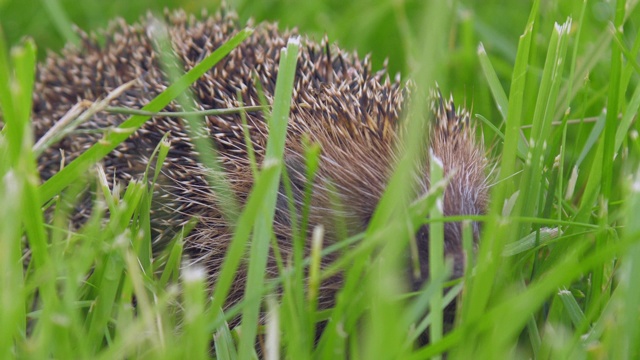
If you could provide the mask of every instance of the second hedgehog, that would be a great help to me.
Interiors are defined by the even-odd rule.
[[[312,190],[309,228],[322,224],[326,228],[325,245],[341,240],[334,224],[338,215],[351,235],[364,231],[373,214],[395,164],[400,114],[406,99],[400,80],[390,81],[386,71],[371,73],[369,60],[306,39],[298,60],[285,152],[285,163],[296,205],[302,205],[306,183],[303,137],[307,137],[321,148],[320,164]],[[198,224],[185,240],[185,250],[193,261],[203,264],[214,284],[232,236],[232,226],[227,222],[218,206],[215,187],[205,181],[207,170],[200,162],[182,120],[168,117],[154,117],[102,161],[110,181],[125,181],[142,176],[152,152],[164,134],[170,133],[171,148],[154,194],[152,225],[156,240],[165,239],[196,215]],[[147,21],[132,26],[118,20],[104,33],[106,41],[102,46],[84,34],[82,48],[65,50],[62,56],[51,55],[38,67],[33,113],[36,138],[40,137],[79,100],[98,100],[125,82],[138,81],[111,104],[139,109],[168,86],[159,65],[158,56],[146,31]],[[274,24],[260,24],[249,38],[195,83],[192,88],[200,109],[239,107],[238,92],[247,106],[260,104],[255,80],[259,81],[269,104],[273,99],[280,50],[292,34],[279,32]],[[473,127],[468,125],[468,113],[455,109],[452,102],[437,97],[434,108],[435,124],[431,130],[430,145],[435,155],[443,161],[445,174],[452,175],[444,195],[443,211],[446,216],[484,213],[487,201],[486,162],[483,149],[475,143]],[[198,20],[179,12],[167,16],[172,47],[187,71],[241,29],[234,15],[217,15]],[[253,184],[241,117],[235,114],[206,117],[207,130],[216,147],[236,197],[243,204]],[[101,138],[100,132],[78,131],[48,149],[39,159],[39,167],[43,180],[57,173],[63,159],[68,163]],[[275,216],[274,230],[283,258],[292,250],[291,220],[286,193],[281,185]],[[445,224],[445,254],[454,259],[454,274],[460,275],[464,265],[460,223]],[[262,160],[267,140],[268,129],[261,112],[247,113],[250,136],[259,164]],[[428,227],[423,226],[416,235],[421,277],[411,280],[415,288],[428,277]],[[127,116],[101,112],[81,126],[80,130],[106,129],[122,123]],[[339,287],[334,279],[323,284],[318,299],[321,306],[330,306]],[[246,267],[242,267],[231,290],[228,306],[242,299]],[[425,168],[418,184],[419,196],[429,188],[429,173]],[[85,200],[77,216],[80,223],[92,205]],[[270,256],[267,276],[276,276],[279,268]],[[474,237],[478,237],[478,225],[474,223]],[[178,111],[175,104],[165,110]],[[333,259],[325,258],[324,266]],[[341,205],[338,213],[334,203]]]

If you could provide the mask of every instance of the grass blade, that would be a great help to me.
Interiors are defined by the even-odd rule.
[[[269,185],[267,196],[263,199],[263,203],[256,219],[250,253],[247,280],[245,288],[245,298],[247,302],[242,315],[243,330],[241,335],[239,349],[239,358],[244,359],[249,357],[249,350],[253,348],[257,331],[266,264],[269,250],[269,245],[273,230],[273,221],[282,167],[292,93],[298,54],[300,46],[300,38],[290,38],[286,49],[281,50],[281,55],[272,114],[269,121],[269,138],[264,162],[275,164],[275,175]]]

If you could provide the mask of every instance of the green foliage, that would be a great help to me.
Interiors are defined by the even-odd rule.
[[[636,0],[609,2],[570,0],[559,2],[384,1],[232,1],[241,19],[277,20],[317,39],[325,34],[345,48],[371,53],[374,70],[389,56],[389,68],[415,80],[419,95],[437,81],[445,92],[451,91],[458,102],[472,102],[491,164],[492,201],[487,215],[443,218],[437,205],[445,186],[433,160],[432,190],[418,201],[410,197],[411,170],[424,137],[420,131],[408,131],[402,156],[366,232],[331,245],[323,243],[323,228],[308,229],[308,204],[295,219],[293,255],[282,257],[272,234],[273,209],[281,178],[287,179],[282,158],[297,48],[291,44],[283,57],[275,102],[269,113],[271,127],[267,161],[252,168],[255,184],[241,209],[230,196],[225,213],[235,224],[235,232],[214,290],[209,292],[202,269],[182,265],[183,239],[196,225],[191,221],[158,253],[151,252],[150,213],[154,182],[168,149],[161,141],[143,180],[130,182],[123,191],[111,186],[96,163],[143,123],[151,114],[138,113],[44,184],[40,185],[29,117],[36,59],[48,50],[58,51],[64,42],[76,42],[71,23],[90,30],[101,28],[118,13],[133,21],[146,11],[179,6],[179,1],[146,2],[45,1],[34,10],[23,1],[0,1],[0,111],[3,126],[0,144],[0,358],[255,358],[254,343],[270,358],[428,358],[448,353],[448,358],[637,358],[640,354],[640,282],[636,277],[640,268],[640,181],[637,113],[640,106],[639,13]],[[187,74],[173,74],[173,85],[142,109],[154,112],[176,98],[194,130],[201,120],[190,112],[188,86],[249,34],[241,33]],[[414,229],[427,222],[432,226],[430,281],[418,292],[407,295],[403,278],[413,265],[406,255]],[[468,265],[463,279],[447,283],[449,268],[436,253],[441,253],[444,221],[463,221]],[[250,259],[245,299],[230,309],[221,310],[242,259]],[[344,282],[332,309],[318,309],[316,295],[320,281],[341,272]],[[79,228],[69,227],[77,197],[88,185],[97,190],[90,219]],[[417,95],[407,117],[410,129],[422,129],[424,99]],[[450,331],[441,328],[442,310],[458,296],[456,327]],[[319,148],[309,143],[305,157],[308,180],[313,181],[318,165]],[[271,246],[281,273],[274,279],[265,279],[264,267]],[[213,169],[219,165],[206,140],[197,146],[203,162]],[[482,221],[483,232],[477,251],[472,250],[470,221]],[[196,13],[205,5],[213,11],[220,5],[194,1],[185,10]],[[338,258],[329,268],[320,268],[320,257],[332,253]],[[224,189],[226,179],[214,170],[216,186]],[[303,254],[303,241],[313,241],[309,258]],[[424,332],[430,334],[431,344],[415,343]],[[242,325],[229,329],[228,321],[240,316]],[[316,339],[316,323],[324,322],[324,332]],[[263,309],[268,310],[265,322],[256,321]]]

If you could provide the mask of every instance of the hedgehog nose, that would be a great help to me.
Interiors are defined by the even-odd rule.
[[[466,262],[466,257],[464,252],[455,252],[447,256],[452,262],[452,272],[450,278],[453,279],[457,279],[463,277],[465,272]]]

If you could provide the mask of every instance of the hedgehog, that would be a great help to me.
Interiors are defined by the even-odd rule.
[[[300,203],[307,183],[304,153],[307,142],[319,144],[319,167],[312,185],[309,228],[322,224],[325,229],[324,245],[337,242],[341,236],[332,222],[339,215],[351,235],[364,231],[384,191],[397,159],[403,112],[408,103],[409,86],[396,76],[392,81],[385,68],[373,73],[369,55],[363,58],[330,45],[326,39],[318,42],[303,37],[303,46],[298,57],[284,159],[285,169],[289,177],[295,205]],[[189,262],[201,264],[206,269],[211,285],[215,283],[234,230],[219,206],[216,190],[207,181],[207,169],[200,161],[185,124],[179,117],[155,116],[101,161],[110,182],[125,182],[140,178],[160,140],[167,134],[171,145],[154,190],[152,209],[152,226],[155,242],[160,244],[196,216],[198,223],[183,241]],[[169,85],[148,31],[150,16],[131,26],[121,19],[112,22],[102,34],[103,42],[81,31],[82,46],[66,47],[61,55],[51,54],[38,66],[33,105],[34,132],[37,140],[79,101],[98,101],[121,85],[134,80],[133,84],[110,104],[136,109],[141,108]],[[197,107],[202,110],[261,105],[261,95],[270,104],[273,99],[281,49],[297,31],[280,31],[275,23],[259,23],[249,37],[195,83],[192,88]],[[428,140],[430,151],[442,161],[444,173],[449,179],[444,192],[443,211],[445,216],[484,214],[487,204],[487,161],[482,145],[476,139],[474,127],[469,122],[469,113],[436,93],[430,110],[433,121]],[[198,17],[175,11],[165,13],[172,50],[187,71],[243,28],[234,13],[228,11]],[[206,131],[214,145],[235,197],[243,205],[254,182],[241,115],[235,114],[205,116]],[[102,137],[98,129],[107,129],[123,122],[128,116],[100,111],[73,133],[45,150],[38,162],[42,180],[48,179]],[[292,221],[285,192],[281,188],[276,205],[274,232],[281,252],[292,251]],[[263,112],[247,112],[246,119],[250,141],[258,164],[264,159],[268,130]],[[445,256],[453,259],[455,276],[461,275],[464,265],[461,224],[448,221],[445,225]],[[408,281],[416,290],[428,277],[428,228],[425,224],[416,234],[421,275]],[[339,276],[321,285],[318,302],[321,307],[330,307],[340,286]],[[230,292],[227,307],[242,299],[247,267],[241,267]],[[74,220],[79,223],[87,216],[92,204],[82,200]],[[429,173],[427,168],[418,183],[422,193],[429,188]],[[272,255],[267,265],[267,276],[278,276],[278,269]],[[474,240],[479,238],[480,225],[473,223]],[[179,111],[178,104],[170,104],[165,111]],[[330,264],[333,259],[329,256],[322,259],[322,267]],[[336,199],[341,204],[339,213],[333,205]]]

